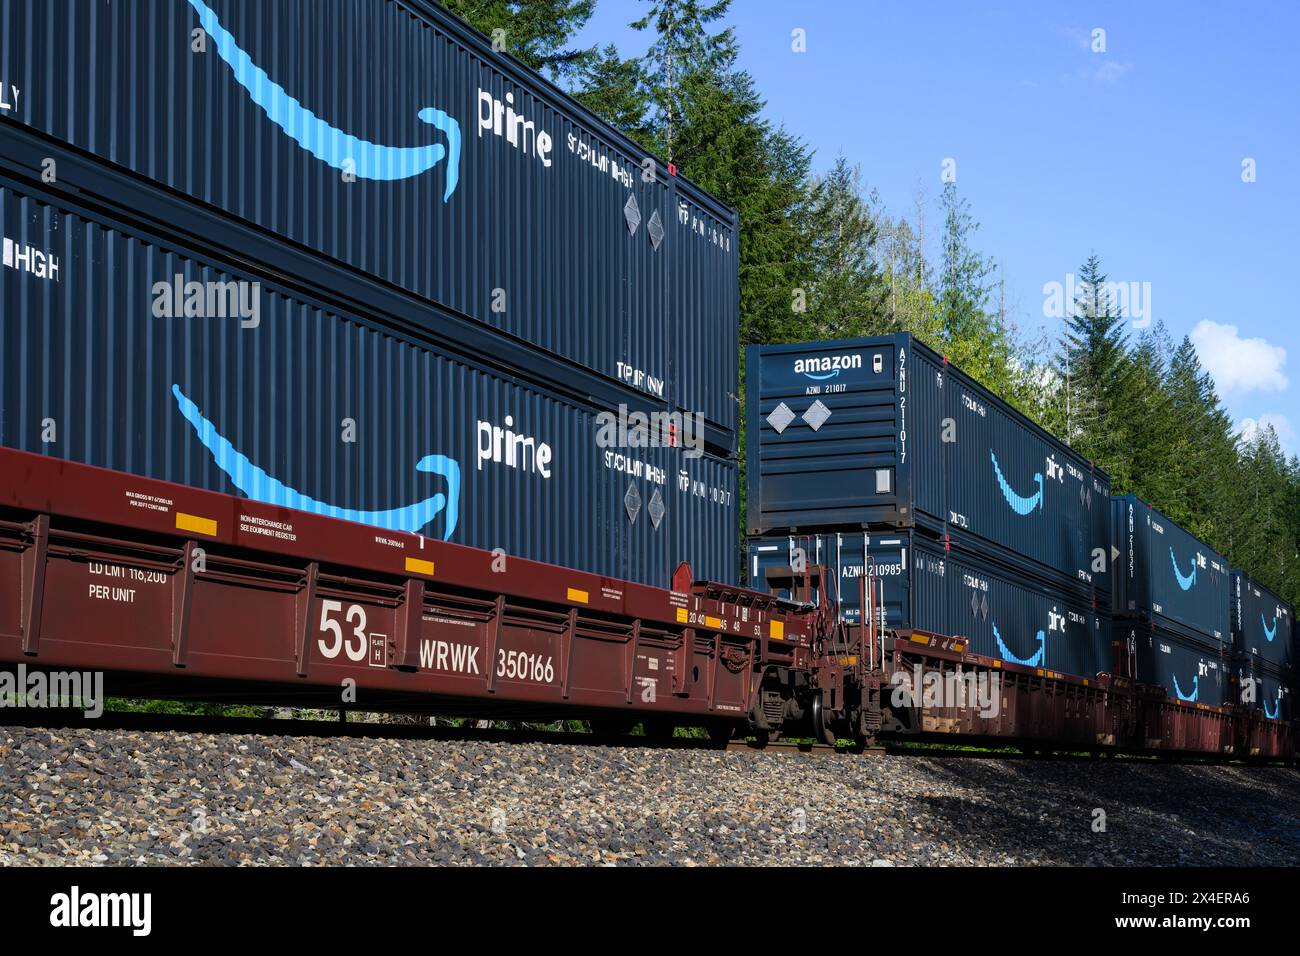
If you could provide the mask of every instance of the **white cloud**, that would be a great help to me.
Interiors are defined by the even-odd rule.
[[[1270,343],[1262,338],[1241,338],[1237,326],[1220,324],[1202,319],[1191,332],[1191,339],[1197,350],[1202,366],[1211,374],[1220,392],[1226,394],[1234,392],[1246,393],[1255,390],[1279,392],[1287,389],[1289,381],[1284,371],[1287,355],[1285,348]]]
[[[1251,442],[1262,429],[1272,426],[1278,437],[1284,449],[1292,449],[1296,434],[1286,415],[1267,413],[1262,415],[1257,419],[1246,417],[1238,424],[1238,435],[1243,442]]]
[[[1133,65],[1113,60],[1107,60],[1091,73],[1091,78],[1099,82],[1113,84],[1133,69]]]

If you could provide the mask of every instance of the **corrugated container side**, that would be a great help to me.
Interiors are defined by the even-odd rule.
[[[1295,713],[1293,704],[1294,684],[1285,673],[1256,661],[1240,663],[1236,666],[1239,702],[1247,708],[1260,711],[1269,719],[1291,721]]]
[[[918,527],[934,533],[971,536],[1007,565],[1030,561],[1061,584],[1082,591],[1110,594],[1108,477],[906,334],[887,337],[749,348],[746,361],[750,402],[746,443],[749,455],[749,533]]]
[[[790,565],[795,547],[803,550],[810,563],[825,564],[838,584],[841,616],[852,623],[860,620],[860,585],[868,563],[873,562],[885,595],[880,623],[889,628],[912,628],[936,634],[969,638],[971,653],[1012,663],[1049,669],[1086,678],[1112,669],[1109,620],[1076,593],[1019,576],[972,552],[945,549],[915,531],[876,534],[854,533],[754,538],[747,545],[747,571],[752,586],[766,591],[765,569]]]
[[[6,265],[0,268],[0,444],[425,535],[665,587],[677,562],[690,561],[698,577],[737,580],[735,462],[686,456],[680,448],[604,448],[597,444],[600,408],[574,403],[371,325],[364,315],[340,313],[224,264],[202,261],[100,221],[4,187],[0,192]],[[210,310],[224,300],[232,317],[218,317]]]
[[[1232,573],[1232,615],[1231,622],[1234,653],[1275,667],[1288,668],[1293,665],[1294,635],[1294,608],[1253,579],[1244,570],[1234,569]]]
[[[900,468],[911,464],[899,451],[900,433],[905,441],[908,432],[900,426],[896,393],[898,373],[897,340],[889,338],[865,355],[862,351],[829,353],[818,346],[746,348],[747,403],[748,521],[751,535],[791,529],[808,530],[900,522],[897,498],[913,486],[899,475]],[[807,418],[819,404],[830,414],[814,429]],[[870,500],[863,500],[877,488],[883,489]]]
[[[1222,651],[1184,634],[1150,622],[1116,618],[1113,625],[1115,640],[1128,648],[1132,646],[1136,680],[1141,683],[1164,688],[1170,699],[1213,706],[1222,706],[1232,703],[1230,662]]]
[[[734,366],[738,343],[736,222],[734,213],[667,169],[547,82],[490,46],[448,13],[422,0],[283,0],[244,4],[231,0],[138,0],[131,2],[13,0],[4,4],[0,78],[22,92],[0,123],[14,120],[311,250],[656,396],[699,412],[735,431]],[[698,300],[678,309],[682,282],[689,282]],[[711,344],[685,360],[683,338]]]
[[[1113,604],[1115,615],[1154,620],[1165,628],[1181,631],[1191,638],[1223,645],[1231,639],[1231,575],[1227,559],[1152,507],[1130,495],[1112,499],[1116,547],[1119,551],[1117,583]]]

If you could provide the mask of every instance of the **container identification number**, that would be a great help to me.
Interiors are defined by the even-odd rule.
[[[539,654],[512,651],[508,652],[503,649],[498,651],[498,659],[496,676],[508,679],[531,680],[536,682],[549,684],[554,682],[553,658],[548,656],[544,658]]]

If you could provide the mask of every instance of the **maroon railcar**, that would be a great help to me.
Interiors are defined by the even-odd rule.
[[[759,676],[770,666],[806,669],[813,617],[769,595],[693,580],[680,568],[672,589],[660,589],[244,499],[0,448],[0,662],[32,668],[102,670],[118,692],[321,705],[372,710],[655,718],[728,732],[752,711]]]
[[[684,565],[666,590],[24,452],[0,448],[0,667],[47,671],[102,671],[109,693],[363,709],[533,718],[582,717],[611,727],[701,725],[720,739],[746,729],[763,739],[780,733],[867,742],[898,736],[1018,745],[1026,750],[1146,753],[1292,760],[1296,745],[1293,725],[1234,707],[1170,700],[1166,692],[1111,673],[1086,679],[973,654],[968,639],[879,626],[880,589],[872,566],[859,583],[863,622],[848,624],[826,602],[822,568],[790,569],[789,601],[730,585],[693,581]],[[974,698],[932,697],[931,686],[974,689]]]

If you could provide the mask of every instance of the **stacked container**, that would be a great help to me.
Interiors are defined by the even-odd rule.
[[[737,216],[442,10],[423,0],[154,0],[123,4],[16,2],[6,6],[0,57],[0,192],[4,257],[0,275],[0,444],[312,510],[663,586],[683,559],[701,576],[736,580]]]
[[[1231,623],[1233,662],[1237,675],[1241,702],[1273,719],[1290,720],[1293,715],[1292,696],[1295,690],[1296,677],[1294,608],[1238,568],[1232,571],[1232,606]]]
[[[885,590],[881,624],[969,638],[973,652],[1004,661],[1089,677],[1110,668],[1109,480],[1106,475],[908,334],[872,338],[749,348],[747,353],[748,569],[753,585],[763,587],[762,565],[798,548],[811,560],[861,574],[863,565],[873,563]],[[841,614],[852,621],[858,614],[857,588],[839,574]]]
[[[1115,498],[1112,504],[1113,532],[1117,555],[1114,594],[1115,635],[1117,650],[1133,664],[1135,677],[1141,683],[1164,688],[1170,699],[1219,707],[1232,702],[1230,674],[1230,605],[1231,571],[1225,558],[1155,509],[1131,495]]]

